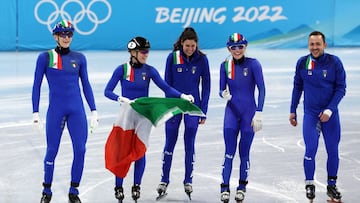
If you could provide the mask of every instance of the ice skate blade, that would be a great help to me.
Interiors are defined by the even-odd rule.
[[[329,199],[328,198],[327,203],[344,203],[341,199],[339,200],[333,199]]]
[[[190,201],[191,199],[192,201],[191,197],[191,193],[186,193]]]
[[[169,193],[165,193],[160,195],[159,193],[159,196],[156,197],[156,201],[158,201],[164,199],[167,195]]]

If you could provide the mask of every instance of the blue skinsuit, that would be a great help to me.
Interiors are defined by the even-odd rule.
[[[79,184],[81,179],[84,165],[84,160],[88,130],[87,120],[80,88],[79,83],[80,79],[86,100],[91,110],[96,110],[94,97],[91,86],[88,79],[87,66],[87,62],[85,56],[79,52],[70,51],[69,53],[61,55],[62,63],[62,70],[49,67],[49,52],[42,52],[38,57],[34,77],[34,82],[32,92],[32,98],[33,112],[39,112],[40,93],[42,81],[45,74],[48,83],[49,91],[49,104],[46,117],[46,135],[47,145],[46,154],[44,160],[44,184],[51,184],[53,180],[53,175],[56,155],[57,155],[63,130],[66,124],[71,138],[74,152],[74,156],[72,164],[71,175],[71,183]],[[71,187],[70,193],[78,194],[77,188]],[[51,194],[50,188],[44,188],[44,193]]]
[[[174,64],[173,52],[168,55],[166,63],[165,78],[169,85],[186,94],[191,94],[194,98],[194,104],[198,106],[206,116],[208,108],[208,102],[210,94],[210,83],[211,83],[209,66],[207,57],[203,54],[201,54],[197,51],[195,51],[190,60],[186,58],[185,54],[180,49],[180,53],[183,58],[183,64]],[[169,183],[169,176],[173,157],[173,153],[178,137],[180,123],[184,117],[184,136],[185,158],[185,177],[182,183],[192,183],[192,179],[193,165],[195,161],[195,139],[199,123],[199,117],[184,114],[180,114],[173,117],[166,122],[166,140],[163,152],[163,161],[161,182]],[[201,94],[199,87],[201,81]]]
[[[227,102],[225,110],[223,131],[225,146],[225,153],[223,165],[222,176],[224,185],[229,185],[232,168],[233,160],[236,150],[239,132],[241,132],[239,143],[240,168],[239,173],[239,185],[237,189],[245,189],[247,183],[248,173],[250,169],[250,162],[249,155],[251,146],[254,136],[254,132],[251,124],[255,111],[262,111],[265,97],[265,87],[261,64],[256,59],[245,57],[238,60],[234,60],[234,79],[229,78],[225,69],[225,62],[222,63],[220,67],[220,98],[222,92],[228,85],[229,91],[232,96],[231,100]],[[258,96],[257,105],[256,104],[254,93],[256,85],[259,92]],[[228,188],[221,188],[221,192],[230,189]]]
[[[114,72],[106,87],[104,92],[105,96],[112,100],[117,101],[119,96],[113,92],[117,84],[120,82],[121,88],[121,95],[131,100],[142,97],[148,97],[149,93],[149,87],[150,79],[162,90],[171,97],[180,98],[181,93],[172,88],[162,79],[157,70],[153,67],[147,64],[142,65],[139,67],[134,67],[134,81],[132,82],[123,78],[124,72],[124,64],[117,67]],[[146,161],[145,154],[141,159],[135,161],[134,172],[134,184],[140,185],[145,168]],[[123,186],[123,178],[116,177],[116,186]]]
[[[338,107],[339,103],[346,93],[346,74],[343,65],[339,58],[333,55],[325,53],[315,60],[314,70],[306,70],[306,61],[309,55],[301,57],[297,62],[296,67],[290,112],[296,114],[296,112],[302,92],[304,92],[304,106],[303,131],[303,136],[305,144],[304,167],[305,176],[306,180],[314,180],[315,164],[315,158],[318,147],[320,133],[316,127],[320,124],[320,131],[322,132],[328,157],[327,164],[327,169],[328,177],[333,177],[328,179],[328,184],[332,185],[336,184],[336,179],[339,163],[338,147],[341,135],[340,122]],[[319,122],[319,114],[326,109],[330,109],[332,114],[328,122],[323,123]]]

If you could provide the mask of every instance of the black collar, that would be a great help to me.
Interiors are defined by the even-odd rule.
[[[61,55],[65,55],[69,53],[70,52],[70,48],[63,48],[59,46],[58,45],[55,49],[56,52]]]

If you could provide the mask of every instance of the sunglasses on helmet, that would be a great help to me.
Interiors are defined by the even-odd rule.
[[[233,50],[239,49],[240,50],[245,48],[245,45],[241,45],[243,44],[239,45],[236,45],[230,46],[230,49]]]

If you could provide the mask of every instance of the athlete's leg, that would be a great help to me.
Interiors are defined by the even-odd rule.
[[[239,134],[239,123],[238,119],[235,115],[230,109],[231,108],[226,107],[225,112],[224,120],[223,135],[225,147],[225,152],[223,166],[222,173],[222,177],[223,181],[222,184],[227,185],[231,184],[230,183],[230,178],[232,170],[233,159],[236,151],[238,134]],[[226,187],[222,187],[221,190],[226,190]]]
[[[322,129],[324,140],[325,145],[328,156],[327,162],[328,184],[329,185],[336,185],[336,182],[339,165],[339,144],[341,135],[341,131],[339,115],[337,112],[334,112],[328,122],[322,123]]]
[[[188,183],[192,183],[192,179],[193,175],[192,176],[193,169],[193,165],[195,161],[195,140],[198,127],[199,123],[199,117],[197,116],[184,115],[184,124],[185,128],[184,133],[184,138],[185,158],[185,177],[183,182],[184,184]]]
[[[241,135],[239,143],[239,154],[240,158],[239,183],[238,190],[245,190],[249,173],[250,167],[250,151],[252,143],[254,136],[254,132],[252,131],[248,132],[241,132]]]
[[[141,185],[141,183],[145,168],[146,164],[146,155],[143,156],[143,157],[136,161],[135,160],[134,169],[134,185]]]
[[[122,187],[123,185],[123,178],[122,178],[115,176],[115,186],[118,187]]]
[[[59,148],[61,137],[65,123],[65,119],[66,119],[63,115],[61,108],[52,108],[53,105],[50,104],[46,117],[46,139],[47,145],[46,152],[44,160],[44,188],[43,192],[47,194],[51,194],[51,189],[50,187],[53,180],[53,176],[55,163],[55,159],[57,155]]]
[[[69,114],[67,122],[67,125],[72,142],[73,152],[73,159],[71,173],[71,185],[69,193],[78,194],[78,190],[77,187],[79,186],[82,176],[84,166],[84,162],[86,149],[86,145],[88,133],[87,122],[86,115],[84,109],[79,107],[76,112]]]
[[[316,128],[318,121],[319,123],[319,119],[320,118],[306,114],[304,115],[303,124],[303,136],[305,147],[304,163],[303,161],[305,177],[306,180],[314,180],[315,166],[315,157],[317,152],[319,139],[319,133],[317,129]]]
[[[161,182],[169,183],[170,169],[171,169],[173,154],[174,149],[178,138],[179,128],[182,118],[182,114],[174,116],[166,122],[165,126],[166,136],[165,147],[164,145],[163,156],[162,175]]]

